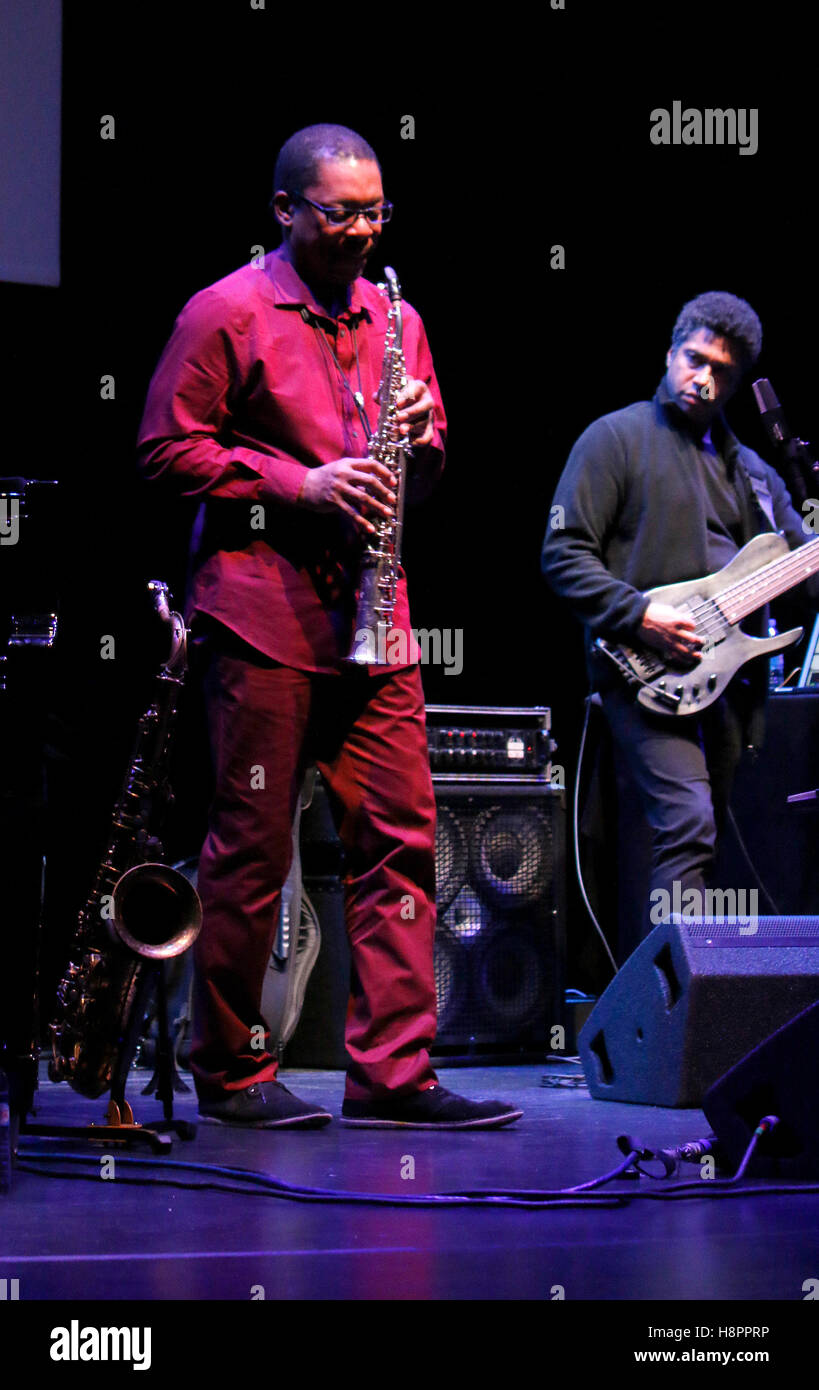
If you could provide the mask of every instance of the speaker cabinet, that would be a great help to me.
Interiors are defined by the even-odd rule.
[[[788,796],[813,792],[819,783],[819,691],[798,691],[772,695],[767,704],[765,742],[756,760],[745,755],[737,772],[730,804],[734,823],[727,826],[722,840],[716,882],[730,884],[754,883],[737,835],[738,830],[748,854],[771,901],[760,891],[760,909],[773,914],[810,914],[819,912],[819,855],[815,854],[819,831],[819,797],[789,804]]]
[[[438,917],[435,944],[435,968],[438,1003],[438,1030],[434,1053],[541,1050],[548,1047],[551,1027],[563,1024],[565,952],[565,799],[563,791],[544,783],[521,784],[490,777],[478,780],[433,776],[437,803],[436,860]]]
[[[494,1054],[547,1049],[552,1026],[564,1025],[565,915],[565,794],[546,783],[515,784],[490,777],[478,780],[434,776],[437,809],[436,858],[438,920],[434,950],[439,1032],[432,1052],[440,1057],[479,1052],[486,1061]],[[313,809],[305,815],[302,837],[305,888],[317,911],[323,938],[318,960],[307,985],[302,1016],[284,1055],[285,1066],[345,1068],[344,1028],[351,972],[340,877],[310,873],[317,845],[321,850],[321,868],[326,868],[339,847],[318,778]]]
[[[699,1107],[708,1088],[765,1038],[819,998],[819,917],[777,917],[748,922],[699,918],[666,921],[655,928],[628,959],[596,1005],[579,1036],[580,1055],[589,1089],[594,1098],[673,1107]]]
[[[344,852],[334,823],[327,788],[317,772],[301,818],[300,848],[304,890],[315,912],[321,935],[319,952],[306,984],[301,1012],[292,1036],[284,1048],[283,1065],[288,1068],[346,1069],[350,1061],[345,1046],[345,1020],[350,991],[351,961],[345,921],[343,874]]]
[[[351,960],[345,924],[344,891],[340,877],[329,875],[305,877],[304,889],[314,909],[320,925],[321,943],[317,959],[306,986],[302,1009],[292,1037],[284,1048],[283,1065],[290,1068],[346,1069],[350,1061],[345,1046],[345,1020],[350,991]]]

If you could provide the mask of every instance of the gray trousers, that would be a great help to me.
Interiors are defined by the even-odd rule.
[[[743,751],[742,686],[736,690],[727,692],[698,717],[658,716],[648,712],[619,687],[602,693],[602,701],[613,742],[619,805],[623,813],[620,823],[620,849],[621,903],[630,902],[638,933],[627,932],[631,948],[655,925],[650,917],[653,890],[664,889],[673,897],[675,881],[679,884],[678,895],[693,887],[702,893],[712,884],[717,845],[726,820],[734,776]],[[650,838],[650,872],[638,848],[646,829]],[[634,857],[629,850],[633,843],[639,852]]]

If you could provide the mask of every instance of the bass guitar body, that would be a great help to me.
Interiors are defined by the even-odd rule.
[[[766,638],[752,637],[740,629],[740,619],[768,600],[761,581],[759,603],[748,607],[753,601],[755,575],[790,553],[786,539],[772,531],[753,537],[723,569],[701,579],[666,585],[646,591],[646,596],[692,616],[703,642],[701,661],[684,667],[668,660],[649,647],[617,645],[598,638],[594,646],[617,666],[627,683],[636,687],[639,702],[654,713],[681,716],[699,713],[716,700],[739,669],[756,656],[768,656],[799,640],[804,630],[800,627]],[[735,596],[741,596],[745,612],[734,618]],[[799,575],[793,582],[799,582],[805,575]]]

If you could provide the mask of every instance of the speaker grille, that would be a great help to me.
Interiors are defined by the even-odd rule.
[[[445,911],[452,903],[463,886],[466,879],[468,867],[468,843],[465,827],[453,809],[439,804],[437,811],[436,838],[435,844],[437,905],[439,912]]]
[[[516,810],[508,810],[502,806],[492,806],[480,813],[475,822],[472,841],[474,880],[489,900],[502,907],[523,907],[537,903],[549,889],[553,874],[552,819],[537,806],[529,804]]]
[[[747,947],[782,947],[788,945],[819,945],[819,919],[812,917],[785,916],[779,917],[739,918],[726,918],[714,921],[672,917],[668,920],[678,922],[686,939],[692,947],[718,946],[722,948]]]
[[[479,998],[488,1010],[513,1032],[543,1020],[549,1010],[548,971],[545,965],[541,932],[526,926],[505,925],[486,937],[481,944],[476,970]],[[558,1020],[548,1019],[549,1024]]]
[[[548,784],[525,789],[473,784],[469,786],[436,786],[438,805],[436,856],[438,915],[435,949],[435,969],[439,1009],[436,1051],[510,1049],[545,1045],[551,1026],[562,1021],[564,941],[564,797]]]

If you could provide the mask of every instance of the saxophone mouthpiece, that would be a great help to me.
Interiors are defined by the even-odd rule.
[[[394,302],[401,299],[401,291],[397,275],[393,268],[385,265],[384,272],[386,279],[386,287],[388,291],[390,299]]]

